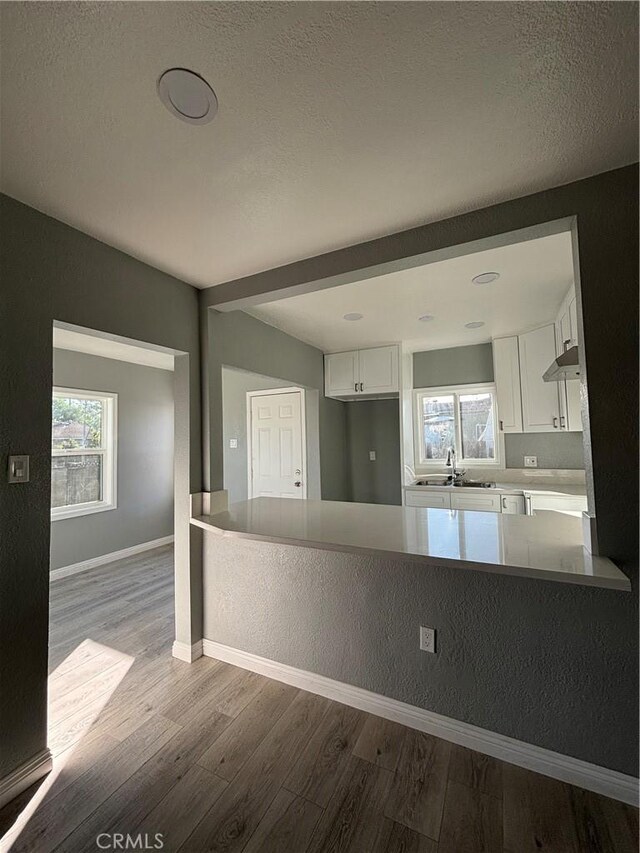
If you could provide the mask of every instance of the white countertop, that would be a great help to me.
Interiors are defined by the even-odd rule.
[[[540,512],[534,516],[324,501],[262,497],[230,505],[226,512],[193,518],[191,523],[220,535],[352,553],[374,554],[381,557],[417,560],[427,565],[489,572],[628,591],[632,588],[629,579],[608,559],[591,555],[582,547],[582,520],[553,512]]]
[[[407,490],[437,490],[477,492],[483,493],[485,492],[507,494],[534,494],[557,495],[586,496],[586,486],[578,484],[550,484],[542,482],[538,483],[512,483],[501,481],[495,483],[495,487],[485,488],[445,485],[426,485],[408,484],[403,487]],[[491,481],[491,477],[487,477],[487,481]]]

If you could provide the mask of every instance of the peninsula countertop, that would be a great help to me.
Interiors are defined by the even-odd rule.
[[[426,565],[487,572],[626,591],[631,589],[630,581],[610,560],[590,554],[583,546],[581,520],[554,512],[540,512],[533,516],[327,501],[261,497],[229,505],[228,511],[191,518],[192,524],[219,535],[342,552],[374,555],[393,559],[416,560]]]

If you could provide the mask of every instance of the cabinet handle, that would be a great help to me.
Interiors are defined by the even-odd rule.
[[[504,431],[504,424],[502,419],[501,421],[500,419],[499,424],[500,431]]]
[[[506,498],[503,497],[502,500],[502,506],[505,510],[506,508]]]
[[[358,382],[354,383],[354,391],[357,392],[358,390],[358,383],[356,383]]]
[[[557,429],[558,427],[558,419],[557,417],[553,417],[553,428]]]
[[[565,418],[564,416],[560,416],[560,427],[561,429],[565,429]]]
[[[364,389],[363,388],[363,384],[364,383],[360,382],[360,390],[362,393]]]

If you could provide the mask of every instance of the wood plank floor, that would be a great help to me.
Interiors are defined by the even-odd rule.
[[[50,746],[54,755],[54,772],[0,812],[0,833],[6,832],[1,850],[78,853],[98,850],[99,833],[146,834],[150,845],[161,832],[165,850],[174,853],[347,853],[606,853],[637,853],[638,815],[634,809],[240,669],[204,657],[190,666],[171,657],[173,630],[172,551],[169,547],[55,582],[51,590],[50,676],[49,682]]]

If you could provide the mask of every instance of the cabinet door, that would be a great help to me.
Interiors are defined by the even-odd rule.
[[[579,339],[577,319],[577,309],[576,296],[574,295],[569,304],[569,324],[571,339],[574,345],[579,345]]]
[[[555,333],[554,324],[550,324],[519,336],[519,348],[523,419],[523,432],[552,432],[560,429],[560,417],[558,383],[554,382],[545,383],[541,378],[556,356]]]
[[[371,394],[399,392],[398,349],[395,345],[362,350],[359,351],[359,388],[362,394]]]
[[[503,514],[525,514],[525,500],[523,495],[503,495],[501,498],[501,510]]]
[[[494,339],[493,344],[494,376],[496,388],[498,408],[499,428],[506,433],[522,433],[522,413],[518,341],[517,336]]]
[[[451,496],[451,509],[481,511],[500,512],[501,508],[500,495],[482,492],[454,492]]]
[[[424,491],[413,491],[407,490],[405,498],[405,505],[412,507],[441,508],[450,509],[450,495],[448,492]]]
[[[324,355],[325,373],[325,396],[352,396],[359,390],[358,363],[358,351],[339,353]]]

